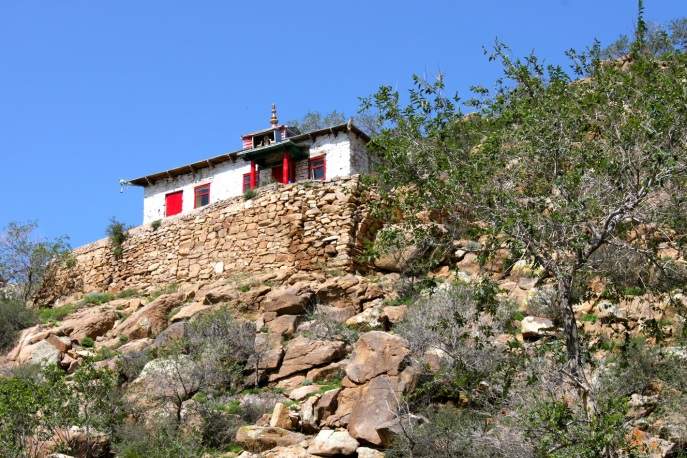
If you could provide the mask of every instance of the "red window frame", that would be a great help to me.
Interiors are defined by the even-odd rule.
[[[326,155],[320,155],[322,156],[314,157],[309,159],[309,178],[315,180],[315,179],[324,180],[326,179]],[[315,178],[315,171],[320,170],[322,171],[322,178]]]
[[[194,188],[194,208],[197,208],[208,205],[210,202],[210,183],[205,183]],[[207,202],[202,204],[203,198],[207,198]]]
[[[245,173],[244,175],[243,173],[242,192],[246,193],[245,192],[249,190],[250,190],[250,173]]]

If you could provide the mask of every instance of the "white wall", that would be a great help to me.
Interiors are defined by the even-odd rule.
[[[326,154],[326,179],[329,179],[340,176],[349,176],[351,173],[350,150],[350,141],[349,134],[345,132],[339,132],[334,135],[328,134],[317,138],[310,147],[309,152],[309,157],[312,158]]]
[[[350,135],[350,174],[353,175],[366,173],[370,171],[370,160],[365,143],[356,135]]]
[[[228,161],[211,168],[204,168],[194,174],[187,174],[157,182],[151,186],[144,188],[144,208],[143,223],[145,224],[165,217],[165,194],[181,190],[183,194],[182,199],[182,215],[194,211],[194,187],[210,182],[210,203],[237,196],[242,194],[243,175],[250,172],[250,163],[239,160],[235,162]]]
[[[144,189],[144,214],[143,223],[145,224],[165,217],[165,194],[181,190],[183,195],[182,215],[194,211],[194,187],[210,182],[210,203],[243,194],[243,175],[250,172],[250,163],[238,158],[236,162],[227,161],[212,168],[205,168],[194,174],[188,174],[158,182]],[[364,173],[369,170],[369,162],[364,143],[352,133],[346,132],[318,136],[309,149],[309,158],[326,155],[326,179]],[[296,161],[296,181],[308,180],[308,159]],[[274,181],[271,174],[271,169],[260,170],[259,186],[264,186]]]

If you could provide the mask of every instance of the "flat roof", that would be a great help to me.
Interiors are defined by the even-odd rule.
[[[202,169],[211,167],[229,161],[235,162],[247,155],[253,156],[253,153],[258,153],[264,150],[267,151],[273,149],[277,146],[292,144],[301,141],[313,140],[318,136],[345,131],[353,132],[366,142],[370,141],[370,137],[356,126],[350,120],[346,123],[332,126],[288,137],[282,141],[274,144],[262,147],[247,149],[240,149],[171,169],[154,173],[129,180],[124,181],[129,184],[143,187],[151,185],[160,180],[196,172]]]

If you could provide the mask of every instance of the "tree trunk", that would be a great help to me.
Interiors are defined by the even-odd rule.
[[[571,370],[574,375],[578,375],[581,368],[582,363],[580,343],[578,333],[575,316],[572,306],[572,275],[567,275],[559,279],[558,285],[558,289],[561,311],[562,311],[564,331],[566,340],[566,347],[568,356],[568,360]]]

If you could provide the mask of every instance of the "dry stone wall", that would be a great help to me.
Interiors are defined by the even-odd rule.
[[[215,203],[194,213],[163,221],[156,230],[150,224],[130,229],[120,260],[114,258],[109,240],[104,239],[74,250],[75,265],[58,267],[37,299],[37,303],[50,304],[60,297],[94,291],[117,291],[129,288],[145,289],[155,285],[201,280],[286,267],[302,270],[352,269],[365,215],[360,202],[359,180],[355,176],[323,182],[304,182],[287,185],[275,184],[259,189],[255,197],[246,201],[242,196]]]

